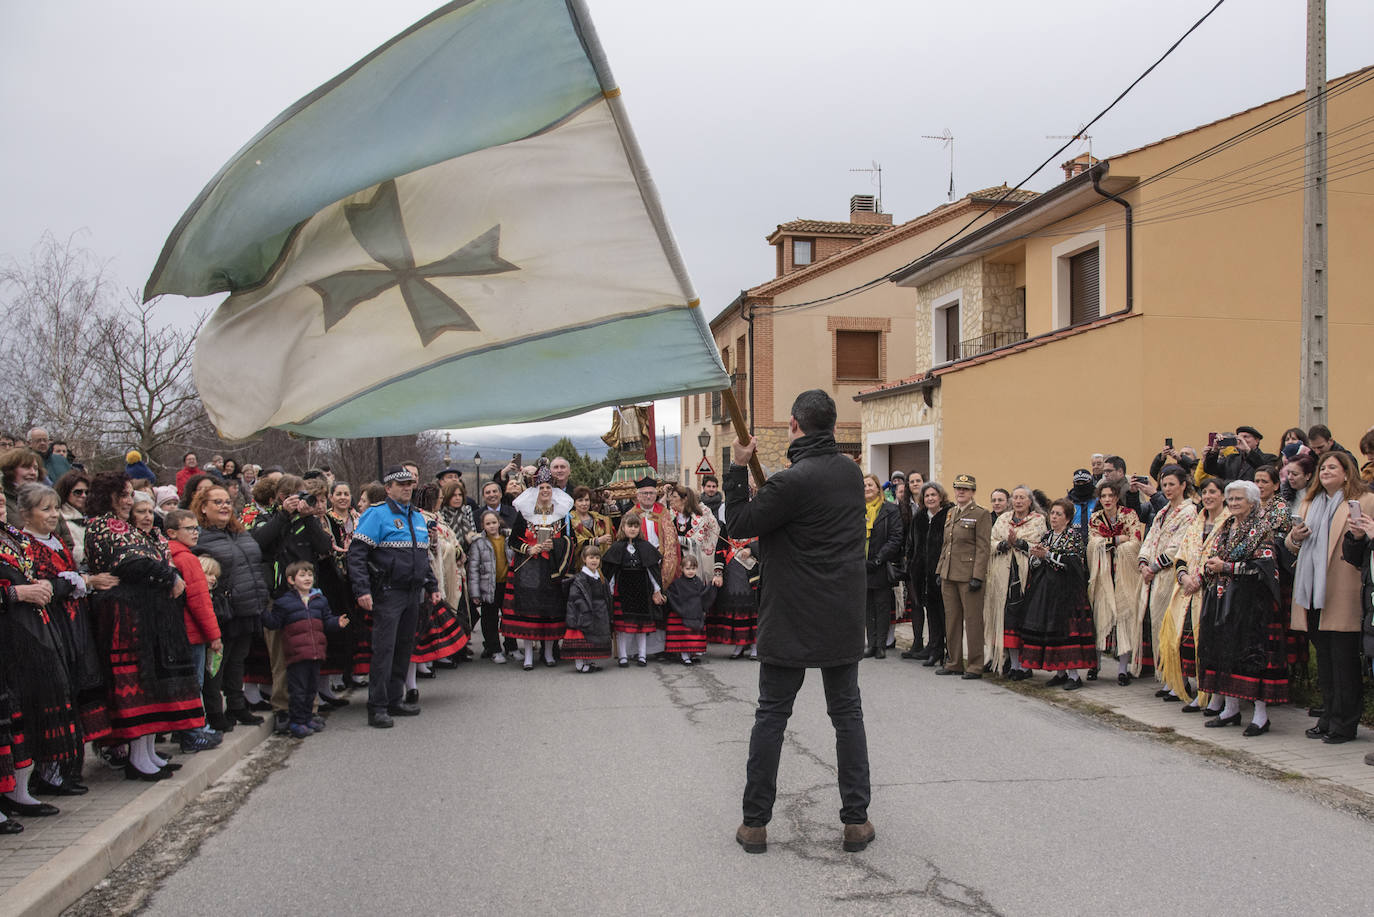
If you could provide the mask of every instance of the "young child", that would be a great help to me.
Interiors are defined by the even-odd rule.
[[[705,617],[715,598],[716,588],[705,580],[705,567],[695,551],[690,550],[683,553],[680,576],[668,588],[666,593],[668,605],[665,651],[678,653],[684,666],[694,665],[694,655],[705,652],[707,643],[705,633]]]
[[[326,630],[336,630],[349,626],[348,615],[335,616],[323,594],[314,588],[315,576],[313,564],[307,561],[296,561],[288,566],[285,572],[290,590],[279,597],[263,616],[263,627],[281,630],[287,665],[286,672],[289,700],[289,733],[296,738],[304,738],[325,728],[323,718],[312,715],[321,661],[327,652]]]
[[[614,628],[619,644],[619,668],[628,667],[628,651],[632,638],[637,646],[636,662],[639,667],[647,666],[647,635],[657,630],[663,619],[662,605],[666,601],[660,589],[661,573],[661,558],[656,548],[642,536],[642,514],[632,510],[622,518],[617,539],[606,551],[602,559],[614,599]]]
[[[467,565],[469,594],[477,609],[483,640],[482,658],[490,658],[495,664],[504,664],[508,661],[502,648],[499,629],[501,600],[504,596],[510,561],[505,532],[499,512],[487,509],[480,518],[480,535],[469,544]]]
[[[758,595],[761,567],[757,554],[758,539],[730,539],[722,535],[718,541],[713,582],[719,589],[714,607],[706,618],[706,635],[709,642],[734,646],[730,659],[742,658],[747,648],[750,659],[756,659],[756,640],[758,620]]]
[[[218,622],[210,595],[208,582],[199,560],[192,552],[199,539],[199,526],[196,516],[188,510],[171,509],[164,518],[170,556],[185,585],[184,623],[198,683],[203,690],[207,650],[220,653],[223,647]],[[182,752],[188,754],[216,747],[221,744],[222,736],[207,725],[177,735]]]
[[[202,700],[206,713],[207,725],[217,733],[231,732],[236,724],[224,714],[222,687],[223,675],[222,668],[211,669],[208,659],[202,689]],[[223,571],[218,561],[208,555],[200,555],[198,559],[206,580],[213,608],[218,622],[228,622],[232,617],[227,591],[217,589]]]
[[[562,657],[575,660],[576,669],[580,674],[600,671],[602,667],[590,660],[607,659],[611,654],[611,609],[612,599],[609,588],[599,575],[602,551],[593,541],[584,545],[581,555],[582,568],[570,584],[566,616],[566,630],[563,638]]]

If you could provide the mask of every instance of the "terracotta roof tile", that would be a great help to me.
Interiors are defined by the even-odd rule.
[[[895,228],[888,224],[862,224],[846,222],[797,219],[783,224],[779,224],[774,232],[769,234],[769,238],[779,232],[825,233],[851,235],[876,235]]]
[[[1040,196],[1039,192],[1022,189],[1012,190],[1008,195],[1009,187],[1004,183],[999,186],[995,186],[979,190],[966,195],[968,199],[983,201],[989,200],[994,201],[1002,199],[1005,194],[1005,203],[1025,203],[1035,199]]]

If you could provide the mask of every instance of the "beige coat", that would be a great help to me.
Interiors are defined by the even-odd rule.
[[[956,505],[951,506],[946,517],[944,537],[937,572],[943,580],[953,583],[965,583],[972,579],[985,580],[990,556],[990,540],[992,524],[992,514],[986,509],[971,501],[968,506],[962,510]]]
[[[1332,632],[1357,633],[1361,631],[1361,570],[1345,562],[1341,555],[1341,544],[1346,531],[1349,511],[1343,499],[1333,513],[1328,534],[1328,555],[1325,596],[1325,607],[1321,611],[1319,630]],[[1307,610],[1294,600],[1290,628],[1296,631],[1307,631]],[[1358,498],[1363,515],[1374,515],[1374,494],[1366,493]],[[1304,498],[1297,512],[1305,519],[1310,502]],[[1290,532],[1284,542],[1290,550],[1298,550]],[[1300,549],[1308,549],[1306,541]]]

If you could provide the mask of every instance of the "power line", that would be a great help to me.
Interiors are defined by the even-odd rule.
[[[1136,78],[1103,109],[1079,129],[1074,138],[1082,135],[1114,108],[1142,81],[1166,59],[1195,31],[1222,6],[1225,0],[1218,1],[1177,39],[1161,56]],[[937,254],[995,208],[1005,201],[1073,144],[1077,139],[1069,139],[1016,185],[1007,189],[998,199],[990,203],[967,223],[940,243],[923,258]],[[830,302],[864,291],[889,280],[898,272],[917,262],[913,261],[880,277],[845,291],[815,300],[779,307],[760,307],[760,311],[775,313],[794,310]]]

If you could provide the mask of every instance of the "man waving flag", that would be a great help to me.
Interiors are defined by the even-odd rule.
[[[387,436],[431,428],[551,419],[594,407],[723,388],[729,384],[582,0],[457,0],[438,9],[284,111],[221,169],[173,228],[144,295],[230,293],[201,331],[195,362],[196,381],[211,418],[224,436],[238,439],[270,426],[321,437]],[[642,362],[618,358],[672,341],[673,358],[646,375]]]

